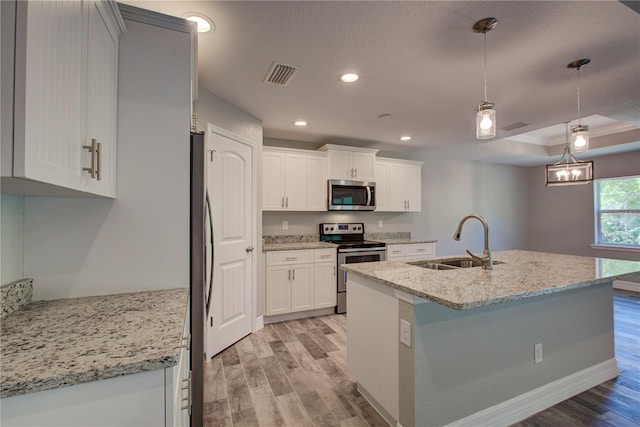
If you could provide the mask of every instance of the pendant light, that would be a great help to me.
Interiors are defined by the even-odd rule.
[[[592,182],[593,178],[593,160],[588,162],[577,160],[573,155],[570,148],[568,122],[565,123],[566,133],[566,143],[562,157],[558,162],[545,167],[546,172],[546,176],[545,180],[546,186],[560,186],[586,184]]]
[[[489,17],[476,22],[473,27],[474,32],[483,34],[484,60],[484,98],[476,108],[476,139],[488,139],[496,136],[496,117],[495,104],[487,101],[487,97],[486,44],[486,33],[496,27],[498,23],[497,18]]]
[[[578,74],[577,99],[578,125],[571,126],[570,147],[570,153],[576,153],[585,152],[589,150],[589,142],[588,125],[581,125],[580,82],[580,68],[591,62],[589,58],[582,58],[574,61],[568,64],[566,68],[576,69]]]

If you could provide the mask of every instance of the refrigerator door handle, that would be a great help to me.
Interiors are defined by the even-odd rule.
[[[208,295],[205,295],[206,313],[208,317],[210,310],[212,293],[213,289],[214,263],[214,251],[215,253],[214,245],[214,231],[213,214],[211,209],[211,205],[208,190],[206,196],[206,208],[208,216],[208,225],[210,232],[210,241],[211,249],[210,260],[211,266],[210,271],[210,275],[208,279],[209,284],[208,289]]]

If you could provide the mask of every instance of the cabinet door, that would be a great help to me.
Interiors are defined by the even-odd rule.
[[[355,174],[355,179],[362,181],[375,181],[375,155],[370,153],[353,152],[353,166]]]
[[[406,165],[391,163],[389,169],[389,211],[407,211],[406,185],[405,171]]]
[[[283,153],[268,152],[263,152],[262,197],[263,210],[275,210],[279,211],[284,209],[284,185],[285,157]]]
[[[376,162],[375,169],[375,181],[376,185],[375,189],[376,197],[376,211],[389,211],[389,164],[385,162]]]
[[[118,66],[118,51],[119,37],[116,29],[110,21],[105,21],[106,11],[102,2],[88,2],[88,66],[87,99],[87,131],[84,145],[91,145],[91,140],[95,138],[101,145],[99,158],[96,158],[96,163],[99,168],[100,179],[92,179],[88,173],[83,174],[87,183],[87,191],[91,193],[106,196],[115,197],[116,187],[117,82]],[[87,150],[83,150],[83,164],[90,165],[91,161],[90,154]]]
[[[407,165],[405,171],[405,185],[408,211],[413,212],[421,212],[421,166],[415,165]]]
[[[309,156],[308,171],[307,202],[307,210],[312,211],[327,211],[327,189],[328,185],[327,172],[327,157]]]
[[[408,258],[417,259],[430,258],[435,256],[435,243],[417,243],[415,244],[409,244],[405,245],[405,257]]]
[[[52,184],[77,190],[84,190],[85,181],[82,175],[81,157],[86,124],[86,69],[87,65],[85,32],[87,7],[85,3],[77,1],[32,1],[28,2],[17,2],[17,13],[15,95],[14,164],[14,176]]]
[[[293,312],[314,309],[314,264],[296,264],[291,266],[292,270],[291,293],[291,311]]]
[[[355,179],[353,167],[353,152],[341,150],[330,150],[329,154],[330,174],[330,179],[339,179],[350,180]]]
[[[271,315],[282,314],[291,312],[291,265],[283,265],[281,266],[271,266],[266,268],[266,302],[265,315]]]
[[[296,211],[303,211],[307,209],[307,193],[308,171],[308,157],[303,154],[286,154],[285,159],[285,194],[285,210]]]
[[[337,284],[336,269],[337,267],[335,262],[315,263],[315,288],[314,292],[315,296],[315,309],[321,308],[332,307],[336,305],[337,293]]]

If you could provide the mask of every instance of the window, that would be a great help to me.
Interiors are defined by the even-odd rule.
[[[595,244],[599,245],[633,249],[640,249],[640,176],[594,180],[595,236]]]

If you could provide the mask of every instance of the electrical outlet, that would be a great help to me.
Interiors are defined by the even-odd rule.
[[[379,228],[383,228],[383,220],[379,220],[378,225]]]
[[[534,350],[534,363],[537,364],[542,362],[543,360],[543,354],[542,343],[539,343],[535,345]]]
[[[288,221],[282,221],[282,230],[288,230]]]
[[[401,318],[400,323],[400,342],[404,344],[408,347],[411,347],[411,324],[407,321]]]

